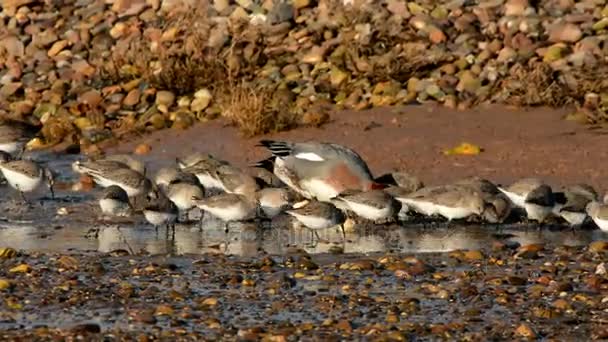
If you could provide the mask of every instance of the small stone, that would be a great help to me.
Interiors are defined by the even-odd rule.
[[[60,267],[66,269],[76,270],[79,266],[79,262],[76,258],[71,256],[63,255],[57,261]]]
[[[553,25],[548,31],[549,35],[548,41],[557,43],[562,42],[575,42],[581,39],[583,34],[579,26],[571,23],[561,23]]]
[[[0,89],[0,93],[3,98],[7,98],[12,95],[16,93],[22,86],[22,82],[9,82],[5,84]]]
[[[515,335],[520,336],[526,338],[536,338],[537,334],[536,333],[529,324],[525,323],[522,323],[517,327],[515,331]]]
[[[230,5],[230,4],[229,0],[214,0],[213,2],[213,6],[215,10],[219,13],[221,13],[225,11]]]
[[[589,244],[588,249],[591,252],[596,253],[607,252],[608,250],[608,241],[594,241]]]
[[[14,36],[9,36],[3,38],[0,42],[0,50],[5,49],[9,56],[16,57],[23,57],[25,54],[25,48],[24,43],[20,41],[18,37]]]
[[[174,311],[172,307],[168,305],[164,304],[162,304],[157,306],[154,315],[157,316],[172,316],[174,313]]]
[[[186,110],[187,111],[179,111],[175,113],[174,114],[173,123],[172,127],[174,128],[181,129],[185,129],[193,125],[195,121],[194,117],[191,113]]]
[[[218,303],[218,299],[214,297],[208,297],[210,298],[205,298],[201,303],[202,305],[207,306],[216,306]]]
[[[90,90],[81,94],[79,97],[79,102],[86,104],[87,104],[91,107],[95,107],[99,105],[102,101],[103,99],[101,96],[100,92],[96,90]]]
[[[411,14],[414,15],[419,15],[427,12],[427,10],[423,7],[415,2],[411,1],[410,0],[407,4],[408,9]]]
[[[236,7],[230,15],[231,20],[236,21],[248,21],[249,19],[249,15],[246,10],[241,7]]]
[[[31,267],[27,264],[21,264],[19,265],[14,267],[9,270],[9,273],[28,273],[31,271]]]
[[[130,90],[123,100],[123,105],[128,107],[132,107],[139,103],[140,98],[141,94],[140,90],[136,88],[135,88],[131,90]]]
[[[194,95],[194,99],[190,104],[190,110],[195,113],[201,112],[202,111],[206,109],[210,104],[212,99],[212,95],[210,91],[207,89],[199,89]]]
[[[80,117],[75,119],[74,120],[73,122],[74,126],[75,126],[82,131],[93,126],[90,119],[86,117]]]
[[[562,58],[563,52],[566,48],[565,44],[559,43],[551,46],[547,48],[543,56],[543,62],[547,63],[551,63],[558,60]]]
[[[238,5],[244,8],[249,9],[249,7],[251,7],[253,3],[252,0],[235,0]]]
[[[605,17],[593,24],[592,29],[596,31],[598,31],[606,29],[607,26],[608,28],[608,17]]]
[[[87,78],[89,78],[96,74],[96,68],[90,65],[86,60],[82,59],[83,60],[77,60],[73,62],[72,63],[72,70],[73,70],[77,73],[83,75]]]
[[[167,107],[171,107],[173,104],[175,100],[175,96],[172,92],[168,91],[158,91],[156,95],[156,98],[155,103],[158,105],[163,105]]]
[[[438,28],[434,26],[433,26],[429,28],[429,38],[433,43],[437,44],[445,42],[447,39],[446,35],[443,32],[443,31]]]
[[[142,144],[137,145],[134,150],[134,154],[139,155],[145,155],[150,153],[152,148],[149,144],[142,143]]]
[[[58,40],[60,41],[56,41],[48,51],[47,54],[50,57],[54,57],[61,52],[64,48],[68,46],[69,42],[66,40]]]
[[[307,7],[311,5],[311,0],[293,0],[293,5],[296,10],[299,10]]]
[[[341,86],[347,79],[349,75],[348,73],[344,71],[337,67],[332,67],[331,71],[330,72],[330,81],[333,87],[337,88]]]
[[[481,251],[477,250],[468,250],[463,253],[463,257],[465,260],[472,261],[478,261],[483,259],[484,257],[483,253]]]
[[[305,63],[312,64],[314,65],[319,63],[322,62],[326,52],[326,49],[323,48],[319,46],[314,46],[311,50],[302,57],[302,62]]]
[[[517,53],[513,48],[509,47],[503,47],[498,54],[497,59],[498,62],[503,63],[514,61],[517,57]]]
[[[410,15],[405,1],[395,0],[388,0],[387,3],[387,9],[392,13],[397,16],[404,18],[408,18]]]
[[[127,33],[128,29],[128,25],[124,22],[118,22],[110,29],[109,33],[112,38],[117,39],[118,39]]]
[[[10,288],[11,287],[11,283],[10,281],[6,279],[0,278],[0,291],[2,291]]]
[[[507,1],[504,6],[506,16],[520,16],[524,15],[525,11],[529,6],[529,4],[528,0],[507,0]]]
[[[465,70],[460,74],[459,78],[459,82],[456,87],[457,90],[461,92],[466,91],[470,93],[475,94],[481,86],[481,80],[469,70]]]

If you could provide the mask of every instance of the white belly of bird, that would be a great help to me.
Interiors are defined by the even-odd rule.
[[[355,202],[347,201],[347,203],[351,211],[352,211],[361,217],[370,220],[380,220],[385,219],[393,215],[393,209],[389,206],[385,206],[381,208],[377,208],[373,206]]]
[[[12,154],[16,152],[21,150],[23,144],[15,141],[14,142],[0,143],[0,151],[3,151],[7,153]]]
[[[596,225],[603,231],[608,231],[608,220],[604,219],[596,218],[598,217],[594,217],[592,218]]]
[[[224,190],[224,188],[220,181],[212,177],[207,173],[197,173],[196,176],[201,184],[206,189],[219,189]]]
[[[234,221],[238,221],[247,219],[251,217],[252,213],[250,209],[245,205],[241,203],[237,203],[224,207],[216,207],[212,208],[207,206],[201,205],[200,208],[210,213],[214,216],[225,222]]]
[[[412,210],[418,213],[423,215],[430,216],[437,214],[437,207],[434,203],[426,201],[406,198],[400,198],[399,200]]]
[[[446,218],[450,221],[454,219],[462,219],[470,216],[475,213],[469,208],[461,207],[453,207],[438,205],[436,205],[437,212],[442,216]]]
[[[4,176],[7,181],[13,188],[18,190],[22,192],[29,192],[34,190],[41,184],[42,176],[40,175],[37,177],[33,178],[23,174],[6,168],[2,168],[2,172]]]
[[[297,219],[301,223],[305,226],[310,229],[324,229],[329,228],[335,225],[332,221],[324,217],[308,216],[303,215],[293,214]]]
[[[178,216],[172,213],[159,212],[148,210],[144,210],[144,216],[149,223],[155,226],[159,226],[174,223]]]
[[[102,213],[109,215],[120,216],[128,216],[129,208],[128,204],[118,200],[109,198],[99,199],[99,203]]]
[[[526,211],[528,219],[534,220],[540,223],[544,221],[552,212],[552,207],[548,207],[535,204],[531,203],[525,203],[524,207]]]
[[[333,187],[326,182],[322,180],[318,179],[312,179],[308,180],[303,180],[300,182],[303,189],[309,193],[317,199],[317,200],[326,202],[335,197],[339,194]]]
[[[105,177],[94,176],[95,183],[104,188],[114,185],[121,187],[126,192],[129,197],[134,197],[138,196],[143,193],[142,189],[125,185],[120,182],[115,181],[104,178]]]
[[[281,213],[283,209],[283,206],[269,205],[265,205],[261,203],[260,202],[260,207],[264,213],[268,218],[273,218]]]
[[[572,226],[578,226],[582,225],[584,221],[587,216],[587,214],[583,212],[562,211],[558,214]]]
[[[502,188],[498,187],[499,190],[506,195],[509,199],[514,205],[515,206],[520,208],[524,208],[525,202],[525,198],[526,196],[510,192]]]

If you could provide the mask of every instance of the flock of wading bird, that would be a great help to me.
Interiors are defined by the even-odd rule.
[[[539,178],[525,178],[505,187],[477,177],[467,178],[451,184],[425,187],[419,179],[405,172],[393,172],[374,178],[364,160],[352,149],[338,144],[317,142],[296,142],[261,140],[258,146],[270,150],[270,157],[245,169],[240,168],[206,153],[196,153],[176,159],[176,166],[159,169],[152,179],[147,178],[145,164],[132,156],[123,154],[104,157],[100,159],[74,162],[72,168],[78,173],[90,176],[97,185],[104,188],[99,199],[99,206],[103,214],[109,216],[131,216],[141,212],[153,227],[167,226],[167,230],[196,207],[224,222],[227,230],[229,222],[270,219],[286,214],[313,231],[339,226],[343,229],[347,217],[357,218],[379,224],[418,218],[457,220],[469,222],[497,224],[506,222],[533,221],[542,224],[547,222],[569,224],[572,228],[594,223],[602,230],[608,231],[608,195],[599,200],[598,193],[588,184],[574,184],[556,192]],[[31,160],[21,158],[25,140],[18,126],[0,125],[0,170],[9,185],[20,192],[25,202],[24,194],[34,190],[46,182],[53,193],[53,172]]]

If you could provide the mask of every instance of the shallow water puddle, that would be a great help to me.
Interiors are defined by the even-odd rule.
[[[83,193],[71,192],[69,186],[56,191],[57,197],[53,200],[43,193],[28,194],[31,204],[25,205],[14,191],[3,184],[0,201],[0,245],[30,251],[61,252],[70,250],[108,252],[121,249],[133,253],[162,254],[194,254],[215,253],[245,256],[254,256],[262,252],[274,255],[282,255],[297,247],[314,254],[325,253],[425,252],[443,252],[461,249],[477,249],[490,247],[495,241],[524,244],[537,243],[551,243],[557,245],[584,246],[592,241],[608,238],[608,234],[600,231],[538,228],[534,227],[458,226],[448,228],[440,225],[432,229],[416,225],[370,227],[372,226],[356,227],[356,231],[348,231],[345,240],[338,228],[319,231],[320,242],[308,230],[292,226],[291,222],[284,218],[259,226],[252,223],[232,223],[226,231],[224,224],[206,216],[202,223],[178,224],[174,233],[164,228],[156,230],[145,222],[141,216],[117,221],[105,221],[100,218],[96,198],[98,190]],[[36,160],[47,162],[59,176],[60,181],[71,182],[77,177],[71,169],[71,163],[82,156],[66,155],[59,157],[50,154],[35,155]]]

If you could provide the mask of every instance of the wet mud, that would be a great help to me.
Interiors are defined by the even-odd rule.
[[[283,216],[271,222],[224,225],[213,218],[192,213],[192,222],[177,224],[175,231],[150,227],[140,215],[120,220],[101,217],[97,203],[98,189],[81,193],[70,190],[77,178],[69,165],[84,156],[34,152],[33,157],[54,169],[59,174],[55,201],[44,192],[28,194],[29,204],[23,203],[15,191],[0,184],[0,298],[0,340],[83,338],[114,340],[118,339],[295,340],[329,340],[352,339],[397,340],[602,339],[608,339],[608,277],[605,264],[608,257],[608,234],[594,229],[573,230],[561,225],[493,225],[404,223],[382,226],[360,223],[343,236],[339,228],[320,231],[321,242]],[[376,174],[398,166],[420,176],[427,184],[441,184],[476,173],[493,180],[504,181],[539,174],[558,184],[586,181],[599,188],[608,184],[590,155],[604,156],[604,136],[550,121],[542,131],[514,133],[509,125],[480,120],[481,112],[465,113],[432,137],[420,130],[429,128],[422,124],[439,113],[417,107],[402,111],[374,112],[365,118],[354,112],[351,118],[337,116],[334,122],[322,129],[305,129],[270,136],[274,138],[299,140],[312,137],[349,144],[362,153]],[[256,141],[242,139],[230,128],[215,122],[185,131],[163,131],[107,150],[111,152],[127,152],[144,141],[152,145],[152,152],[142,158],[148,162],[150,174],[173,161],[175,157],[194,150],[211,152],[242,166],[265,155],[253,147]],[[484,152],[477,156],[448,157],[440,154],[441,148],[454,146],[462,140],[482,145]],[[557,115],[531,111],[525,120],[550,120]],[[486,137],[489,129],[495,131],[494,140]],[[380,125],[366,129],[371,121]]]

